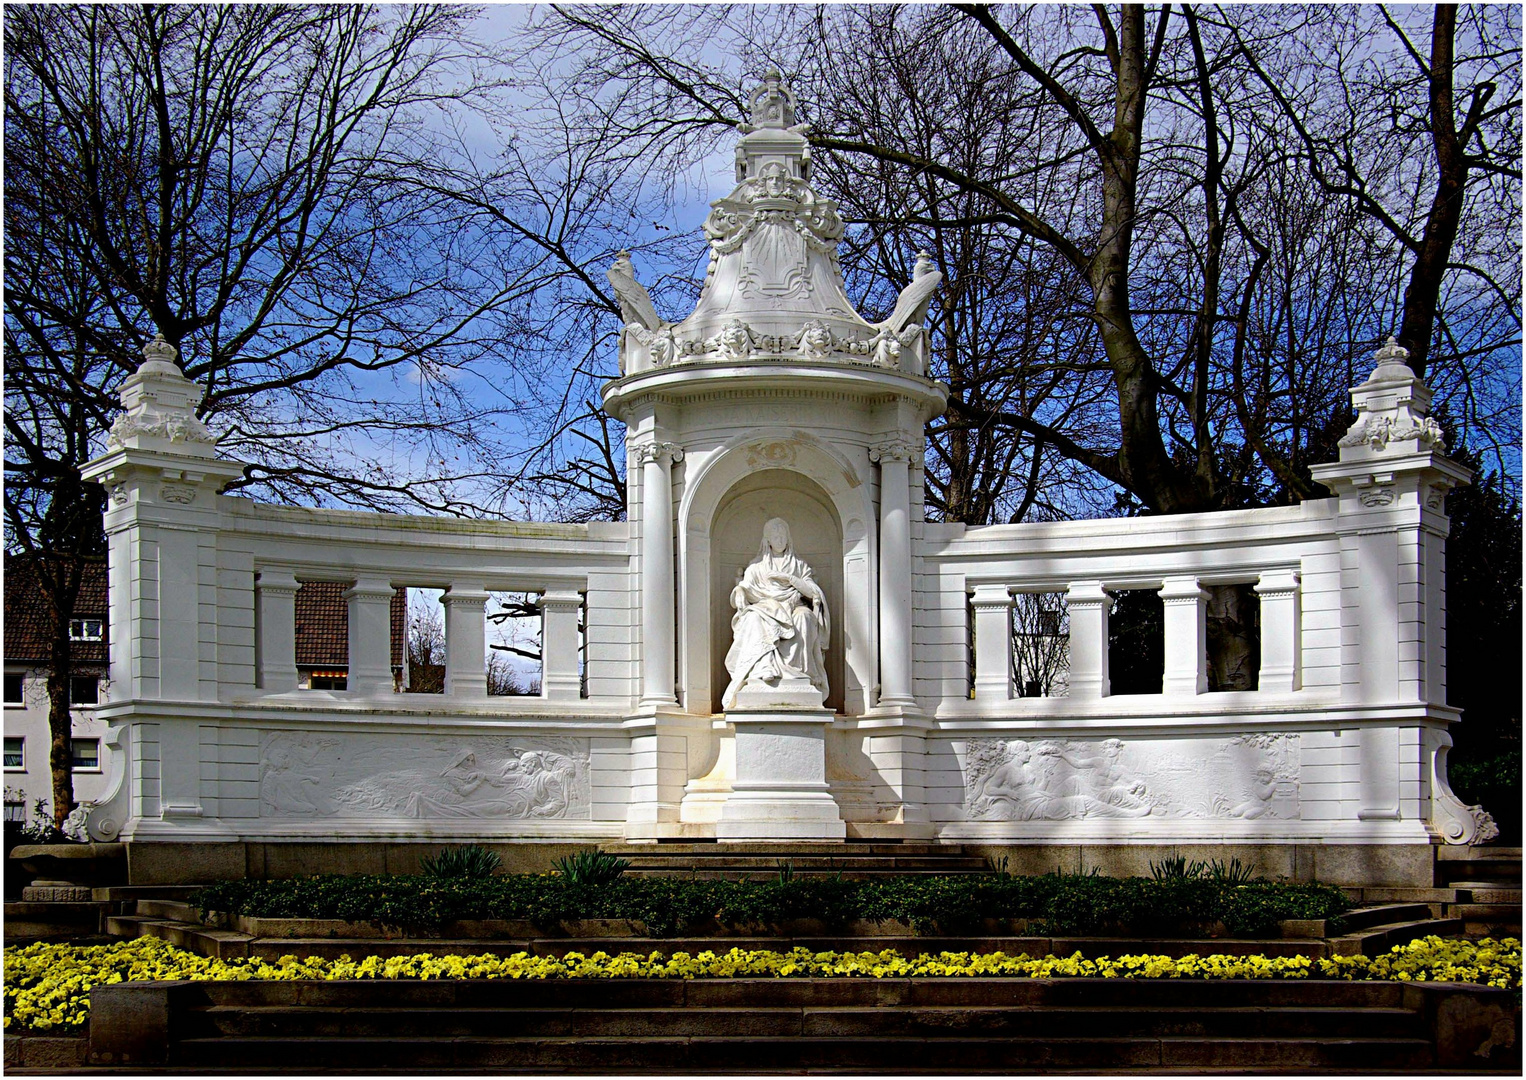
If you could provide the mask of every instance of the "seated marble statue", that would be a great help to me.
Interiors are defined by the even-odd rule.
[[[764,525],[759,551],[731,593],[733,642],[724,661],[731,680],[722,698],[723,709],[735,708],[738,693],[750,683],[776,684],[788,676],[804,677],[825,696],[829,690],[823,659],[829,643],[830,625],[825,596],[807,563],[794,554],[788,523],[775,517]]]

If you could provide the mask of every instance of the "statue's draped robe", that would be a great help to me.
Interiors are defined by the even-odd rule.
[[[788,579],[815,580],[810,566],[793,554],[793,546],[776,555],[764,543],[762,552],[751,563],[730,596],[736,612],[732,620],[733,642],[724,662],[732,678],[722,698],[723,708],[734,708],[738,693],[748,681],[775,681],[789,673],[805,676],[825,696],[829,691],[823,656],[829,643],[830,623],[824,599],[817,610]]]

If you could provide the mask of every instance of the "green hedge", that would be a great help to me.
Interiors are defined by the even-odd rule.
[[[1350,906],[1342,891],[1331,886],[1258,883],[1234,886],[1196,878],[1151,879],[1056,875],[1027,877],[994,874],[932,877],[896,877],[858,881],[816,876],[764,882],[628,877],[598,886],[575,885],[553,875],[505,875],[482,879],[444,879],[422,876],[328,875],[296,879],[227,881],[197,891],[190,901],[204,911],[265,917],[339,919],[426,930],[453,919],[527,919],[548,928],[561,921],[593,918],[641,920],[655,937],[668,937],[715,920],[733,926],[813,917],[836,929],[855,919],[906,921],[919,930],[957,934],[979,932],[982,919],[1030,918],[1033,932],[1067,935],[1117,931],[1147,933],[1169,930],[1184,923],[1222,921],[1232,935],[1254,937],[1273,931],[1278,919],[1334,918]]]

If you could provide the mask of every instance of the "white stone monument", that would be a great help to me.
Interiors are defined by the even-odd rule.
[[[964,844],[1036,871],[1077,862],[1127,873],[1172,852],[1235,853],[1270,877],[1429,886],[1433,844],[1486,842],[1494,825],[1448,789],[1445,761],[1457,712],[1446,703],[1445,494],[1470,474],[1446,458],[1425,387],[1391,343],[1352,398],[1359,416],[1335,461],[1312,471],[1335,495],[1287,507],[1134,519],[969,527],[923,519],[924,425],[945,408],[948,388],[927,376],[926,313],[941,277],[923,257],[887,319],[871,322],[852,310],[836,258],[843,222],[811,185],[811,153],[791,95],[774,71],[754,94],[736,156],[736,186],[706,218],[711,264],[693,313],[667,321],[622,252],[608,272],[623,311],[618,377],[604,387],[604,408],[627,426],[628,520],[585,525],[447,520],[263,505],[218,493],[240,471],[194,414],[200,395],[159,340],[126,386],[107,452],[86,470],[109,487],[111,701],[102,706],[115,773],[87,822],[92,839],[128,841],[135,881],[171,881],[334,866],[381,870],[393,844],[468,840],[517,844],[665,840],[929,840]],[[482,608],[496,589],[541,596],[543,679],[539,697],[488,696]],[[390,670],[389,605],[397,587],[446,589],[447,657],[444,694],[396,692]],[[343,586],[348,624],[347,690],[300,690],[294,662],[294,595],[309,580]],[[1161,693],[1113,695],[1107,620],[1118,589],[1158,589],[1165,606]],[[1211,588],[1238,585],[1260,615],[1255,686],[1209,693],[1206,633]],[[1052,619],[1024,632],[1064,637],[1063,696],[1024,696],[1014,668],[1013,606],[1037,593]]]

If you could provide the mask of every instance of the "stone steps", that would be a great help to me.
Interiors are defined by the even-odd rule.
[[[447,1012],[428,1008],[275,1006],[214,1006],[196,1014],[197,1023],[214,1027],[216,1036],[351,1037],[521,1037],[537,1035],[575,1038],[690,1036],[695,1025],[694,1010],[682,1007],[658,1008],[471,1008],[453,1007]],[[1110,1006],[1015,1008],[1009,1005],[966,1005],[958,1007],[900,1007],[898,1032],[928,1038],[982,1034],[1031,1037],[1082,1038],[1105,1028],[1112,1037],[1186,1036],[1232,1038],[1338,1037],[1351,1033],[1348,1007],[1288,1007],[1272,1010],[1259,1006],[1213,1008],[1140,1006],[1123,1013]],[[826,1007],[733,1005],[705,1021],[712,1035],[760,1037],[870,1037],[884,1032],[882,1005]],[[1363,1037],[1390,1039],[1413,1037],[1414,1014],[1407,1009],[1364,1009]]]
[[[782,874],[793,876],[838,876],[855,881],[885,875],[923,876],[990,872],[984,857],[965,854],[962,846],[919,843],[791,843],[786,844],[752,843],[675,843],[606,845],[602,850],[630,862],[627,875],[649,877],[685,877],[702,880],[775,880]]]
[[[1329,944],[1334,955],[1362,955],[1373,956],[1388,952],[1394,946],[1407,944],[1415,939],[1431,935],[1443,937],[1463,935],[1465,928],[1462,919],[1424,919],[1376,925],[1358,932],[1331,939]]]
[[[585,1072],[590,1073],[797,1074],[805,1070],[909,1074],[1008,1074],[1022,1069],[1070,1070],[1185,1068],[1197,1070],[1230,1068],[1304,1072],[1347,1070],[1395,1073],[1429,1067],[1434,1059],[1431,1045],[1422,1039],[1231,1039],[1220,1037],[1115,1038],[1092,1036],[1077,1039],[977,1036],[972,1038],[858,1037],[715,1037],[699,1036],[604,1038],[550,1036],[392,1039],[260,1038],[184,1040],[173,1045],[174,1064],[188,1069],[213,1068],[235,1059],[246,1068],[410,1073],[490,1070],[496,1073]]]
[[[1495,1014],[1512,1007],[1510,992],[1471,988],[1332,981],[1221,981],[945,978],[919,979],[479,980],[115,984],[94,991],[91,1063],[205,1069],[395,1072],[490,1070],[503,1072],[750,1073],[833,1071],[942,1074],[1057,1069],[1158,1069],[1407,1072],[1463,1066],[1503,1069],[1519,1061],[1518,1047],[1466,1060],[1488,1034]]]
[[[949,936],[879,935],[757,935],[735,934],[665,938],[614,936],[568,937],[261,937],[192,923],[137,916],[116,916],[109,919],[108,932],[120,937],[154,936],[196,953],[222,958],[257,956],[273,959],[290,954],[336,959],[342,956],[408,956],[422,952],[461,956],[525,952],[542,956],[560,956],[570,951],[672,955],[677,952],[726,951],[731,949],[787,951],[798,946],[816,952],[880,952],[889,950],[910,958],[923,953],[962,952],[1069,956],[1078,951],[1089,957],[1145,953],[1171,956],[1216,954],[1320,957],[1331,955],[1331,945],[1320,939],[1288,938],[1267,939],[1054,937],[995,935]]]

